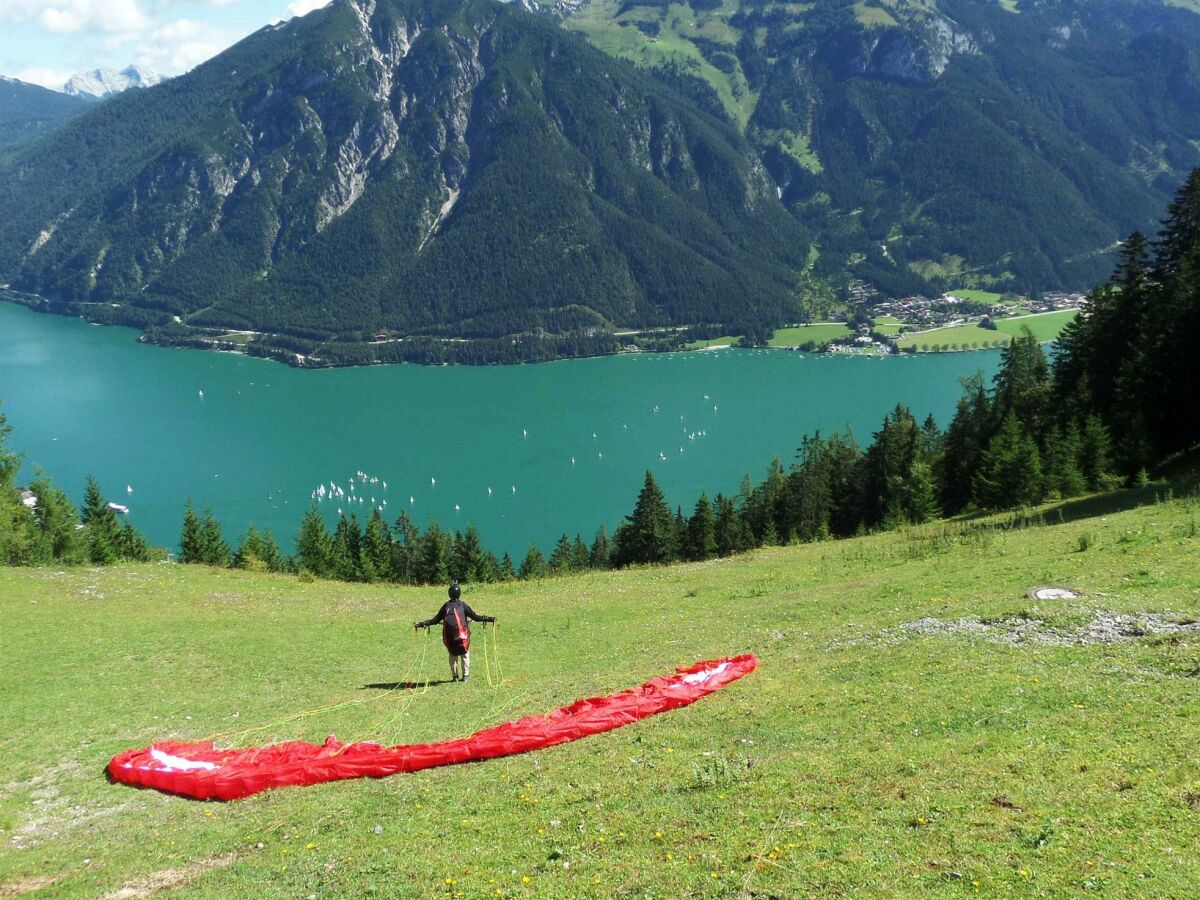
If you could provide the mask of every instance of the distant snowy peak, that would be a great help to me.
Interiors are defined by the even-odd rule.
[[[145,68],[132,65],[123,69],[99,68],[74,74],[65,84],[63,90],[70,95],[101,99],[134,87],[149,87],[163,80],[163,77]]]

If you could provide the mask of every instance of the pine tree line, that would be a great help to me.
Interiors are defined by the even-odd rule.
[[[1090,295],[1087,311],[1061,334],[1055,365],[1055,401],[1058,406],[1079,409],[1097,417],[1111,432],[1115,462],[1122,473],[1130,476],[1200,442],[1200,356],[1195,345],[1200,336],[1200,169],[1193,171],[1168,208],[1158,239],[1152,242],[1136,231],[1122,245],[1117,266],[1109,281]]]

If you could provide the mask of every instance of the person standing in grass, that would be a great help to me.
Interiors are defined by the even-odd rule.
[[[468,604],[461,600],[461,589],[458,581],[454,581],[448,589],[449,599],[441,608],[436,616],[427,620],[414,623],[414,628],[428,627],[440,623],[443,627],[443,642],[448,651],[452,680],[464,682],[469,679],[470,671],[469,649],[470,645],[470,632],[468,620],[487,623],[496,623],[496,617],[476,614]]]

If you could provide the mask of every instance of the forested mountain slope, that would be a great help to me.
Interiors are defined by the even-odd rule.
[[[23,142],[34,138],[88,109],[90,105],[87,101],[15,79],[0,76],[0,153]]]
[[[802,4],[764,0],[586,0],[547,8],[598,46],[645,66],[672,71],[739,125],[760,151],[789,209],[821,234],[822,266],[829,273],[848,271],[894,293],[966,284],[1024,289],[1091,286],[1111,268],[1113,244],[1135,228],[1153,231],[1156,215],[1200,158],[1200,18],[1193,3],[1129,0],[819,0]]]
[[[544,329],[585,334],[592,326],[777,319],[810,248],[809,233],[781,205],[764,167],[734,127],[703,111],[669,88],[540,17],[488,0],[342,0],[314,14],[262,30],[187,75],[109,100],[0,170],[0,207],[23,211],[0,222],[0,279],[59,301],[109,302],[136,308],[144,323],[179,317],[188,323],[361,341],[383,327],[404,334],[492,337]]]

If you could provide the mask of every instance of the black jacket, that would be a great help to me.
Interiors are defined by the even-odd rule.
[[[469,642],[470,630],[467,624],[468,619],[479,622],[495,622],[495,617],[477,615],[468,604],[460,600],[448,600],[441,608],[436,616],[428,620],[415,623],[415,627],[429,627],[439,623],[443,623],[443,642],[448,646],[453,642],[463,641]]]

